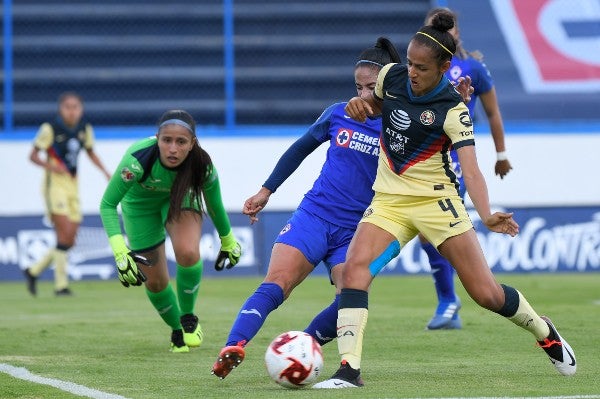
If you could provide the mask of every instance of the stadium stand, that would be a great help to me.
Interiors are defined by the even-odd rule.
[[[201,124],[224,124],[225,96],[223,1],[207,0],[194,2],[151,0],[110,0],[98,1],[21,0],[13,4],[14,121],[16,126],[34,126],[55,112],[56,96],[65,89],[79,91],[86,101],[86,110],[96,125],[152,125],[166,108],[184,108],[190,110]],[[352,65],[362,48],[373,44],[378,36],[385,35],[395,42],[401,54],[405,54],[408,39],[421,24],[431,2],[419,0],[381,0],[370,2],[303,0],[282,1],[268,0],[235,0],[234,15],[236,122],[240,124],[307,124],[312,122],[327,104],[353,96]]]

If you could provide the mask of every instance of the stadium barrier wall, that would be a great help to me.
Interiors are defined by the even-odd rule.
[[[491,268],[497,272],[596,272],[600,270],[600,186],[590,174],[595,168],[600,140],[598,132],[570,132],[563,134],[536,131],[531,133],[509,134],[507,138],[508,154],[514,169],[503,181],[493,174],[495,155],[489,133],[477,136],[477,153],[481,169],[487,181],[493,208],[515,212],[515,218],[521,226],[521,234],[514,238],[486,232],[472,211],[472,217]],[[251,226],[241,211],[244,200],[255,193],[267,177],[281,154],[304,130],[299,128],[271,128],[261,129],[263,136],[236,135],[208,129],[200,137],[201,143],[211,155],[219,172],[225,205],[231,217],[235,233],[243,244],[244,255],[240,264],[231,270],[218,273],[211,267],[219,247],[218,238],[208,218],[203,229],[201,248],[206,274],[210,276],[260,275],[266,271],[272,242],[318,174],[325,158],[326,144],[311,154],[291,178],[286,181],[272,197],[258,224]],[[0,185],[5,188],[0,196],[0,280],[22,279],[22,269],[33,262],[55,243],[53,232],[45,221],[41,191],[42,171],[28,160],[34,130],[27,134],[0,139],[0,157],[4,171],[0,174]],[[80,157],[80,188],[82,207],[85,216],[76,245],[70,255],[70,275],[74,278],[115,278],[113,260],[98,214],[98,205],[106,183],[104,178],[83,153]],[[154,133],[151,127],[138,129],[135,134],[121,134],[97,128],[96,151],[108,168],[114,170],[127,147],[137,139]],[[423,252],[412,241],[398,258],[390,263],[383,273],[427,273],[429,269]],[[324,267],[317,267],[317,273],[324,273]],[[50,278],[52,273],[46,272],[43,278]],[[173,268],[173,254],[168,255]],[[573,143],[578,146],[570,153]]]
[[[523,273],[600,272],[600,207],[554,207],[550,208],[503,208],[508,211],[515,212],[515,218],[522,228],[520,234],[513,238],[504,235],[488,232],[478,219],[474,211],[470,212],[490,267],[496,273]],[[232,269],[216,273],[213,267],[220,245],[218,235],[209,220],[204,225],[200,246],[206,276],[219,277],[264,275],[268,266],[270,251],[274,239],[289,217],[291,212],[264,212],[258,224],[250,226],[246,217],[240,213],[231,213],[233,231],[243,246],[243,255],[239,264]],[[55,245],[54,235],[42,216],[4,217],[0,233],[0,280],[19,280],[23,278],[22,269],[39,259],[47,250]],[[76,246],[69,253],[69,274],[72,279],[116,279],[114,260],[99,215],[87,215],[78,234]],[[414,239],[401,252],[400,256],[387,265],[381,274],[421,274],[430,272],[427,257]],[[167,237],[167,255],[172,275],[175,271],[175,258]],[[315,269],[315,274],[326,275],[326,268],[320,265]],[[48,269],[41,278],[52,279],[52,272]]]

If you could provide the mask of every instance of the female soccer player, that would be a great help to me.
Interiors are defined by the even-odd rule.
[[[322,260],[328,269],[332,283],[337,286],[348,246],[364,209],[368,206],[373,195],[372,187],[378,155],[381,120],[377,117],[360,122],[349,119],[344,112],[345,103],[337,103],[328,107],[303,136],[290,146],[280,159],[268,179],[256,194],[245,201],[243,212],[249,216],[252,224],[258,220],[257,215],[266,205],[270,197],[285,180],[296,170],[303,160],[323,143],[328,142],[327,158],[319,176],[277,238],[274,244],[267,273],[263,282],[243,305],[230,331],[226,343],[213,367],[213,374],[223,379],[245,358],[244,348],[257,333],[265,321],[268,314],[282,304],[296,286],[302,282]],[[392,43],[387,38],[379,38],[376,45],[363,51],[360,55],[354,69],[357,94],[362,97],[373,90],[378,73],[386,63],[399,62],[400,58]],[[334,301],[316,317],[305,331],[312,334],[322,345],[334,338],[339,294],[337,291]]]
[[[54,280],[55,296],[71,296],[67,271],[68,250],[75,244],[77,232],[82,219],[80,206],[77,170],[79,152],[84,149],[94,165],[109,179],[110,175],[93,149],[94,143],[93,126],[84,119],[83,99],[75,92],[65,92],[58,97],[58,115],[54,121],[43,123],[40,127],[35,138],[30,156],[31,161],[45,170],[45,176],[43,184],[43,192],[48,214],[56,234],[56,247],[50,250],[35,264],[24,270],[28,290],[33,296],[37,295],[37,278],[50,264],[54,263]],[[44,160],[40,155],[40,151],[47,152]]]
[[[243,212],[249,216],[252,224],[258,220],[257,215],[266,205],[270,197],[277,189],[297,168],[305,158],[323,143],[328,142],[327,158],[319,176],[277,238],[273,247],[267,274],[263,282],[243,305],[230,331],[225,347],[221,351],[213,367],[213,374],[224,379],[245,357],[244,347],[259,331],[269,313],[278,307],[290,294],[313,270],[322,261],[328,269],[332,283],[338,287],[342,267],[350,241],[362,214],[373,196],[372,186],[376,172],[382,119],[378,116],[359,122],[348,118],[344,111],[345,103],[337,103],[328,107],[307,132],[283,154],[270,176],[257,193],[245,201]],[[370,95],[375,86],[378,73],[385,64],[400,61],[400,57],[391,42],[385,38],[379,38],[375,46],[364,50],[353,68],[357,93],[360,97]],[[335,338],[339,290],[336,290],[335,300],[316,317],[305,330],[322,345]],[[464,81],[462,89],[468,97],[469,81]]]
[[[148,298],[166,324],[171,327],[171,351],[181,353],[201,344],[203,336],[194,308],[199,289],[203,267],[199,247],[204,207],[202,199],[221,239],[221,249],[215,265],[216,270],[233,267],[241,257],[241,248],[232,233],[229,219],[223,206],[217,172],[208,153],[200,146],[196,136],[195,122],[190,114],[181,110],[172,110],[164,113],[160,119],[156,136],[138,141],[128,149],[111,179],[100,204],[100,215],[114,253],[119,280],[126,287],[131,285],[140,286],[144,281]],[[170,283],[165,250],[165,229],[171,238],[177,264],[176,292]],[[117,209],[120,203],[124,227],[128,240],[128,246],[121,231]]]
[[[355,97],[348,102],[346,110],[351,117],[363,122],[370,114],[383,112],[382,146],[374,188],[375,194],[360,223],[350,245],[344,266],[337,324],[338,349],[341,356],[341,366],[331,378],[315,385],[314,388],[339,388],[358,387],[363,385],[360,373],[363,337],[368,315],[368,290],[373,279],[387,262],[398,255],[401,248],[419,232],[423,233],[452,264],[469,295],[481,306],[503,316],[533,334],[559,372],[564,375],[573,375],[576,370],[575,356],[571,348],[547,318],[538,316],[522,294],[514,288],[497,283],[487,264],[470,219],[458,191],[457,178],[451,167],[448,152],[451,145],[456,149],[463,171],[466,188],[483,223],[492,231],[515,236],[520,229],[511,214],[498,212],[491,214],[486,185],[476,160],[472,122],[468,110],[444,75],[456,50],[455,38],[447,31],[454,26],[451,14],[441,12],[432,17],[432,24],[422,27],[411,39],[407,52],[407,65],[393,64],[386,66],[380,71],[373,96],[365,98]]]
[[[456,81],[462,77],[470,76],[474,90],[470,103],[466,104],[473,119],[474,111],[477,98],[480,98],[484,110],[486,114],[497,155],[497,161],[495,165],[495,174],[503,178],[512,168],[506,154],[503,123],[497,100],[495,87],[490,72],[482,61],[483,57],[480,52],[467,52],[462,46],[459,33],[456,13],[446,8],[434,8],[428,12],[424,24],[430,24],[433,16],[442,11],[449,13],[453,16],[455,25],[449,31],[454,37],[456,44],[456,51],[451,61],[450,68],[445,72],[445,76],[451,81]],[[427,325],[427,329],[452,329],[461,328],[461,321],[458,314],[460,303],[454,288],[454,270],[452,266],[423,235],[419,234],[421,245],[428,256],[438,299],[438,304],[433,317]],[[463,200],[466,192],[456,151],[451,149],[452,166],[460,183],[460,194]]]

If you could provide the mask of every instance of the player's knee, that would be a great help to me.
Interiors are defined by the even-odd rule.
[[[501,291],[491,289],[489,290],[479,290],[476,295],[472,296],[476,303],[482,307],[489,310],[497,312],[503,306],[504,302],[504,296]]]
[[[167,288],[169,281],[168,279],[158,278],[157,278],[150,275],[149,274],[148,279],[145,283],[147,290],[151,292],[156,293],[160,292]]]
[[[175,251],[175,256],[177,264],[184,266],[191,266],[197,263],[200,258],[199,251],[192,248],[186,248],[180,249]]]
[[[284,298],[288,298],[293,290],[300,282],[295,274],[291,272],[285,273],[273,272],[269,271],[265,277],[264,282],[267,283],[272,283],[277,285],[281,288],[283,292]]]

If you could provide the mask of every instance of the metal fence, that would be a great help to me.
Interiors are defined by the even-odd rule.
[[[95,125],[153,125],[164,109],[183,108],[191,112],[201,124],[231,127],[238,125],[290,125],[311,123],[328,104],[347,99],[355,93],[352,73],[355,60],[363,49],[374,44],[378,36],[386,36],[393,40],[402,54],[410,37],[422,24],[424,16],[434,2],[426,0],[331,1],[309,0],[214,0],[165,2],[161,0],[3,0],[3,50],[4,54],[2,120],[4,131],[11,132],[16,128],[36,126],[54,115],[58,95],[65,90],[76,90],[85,99],[87,116]]]

